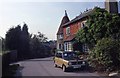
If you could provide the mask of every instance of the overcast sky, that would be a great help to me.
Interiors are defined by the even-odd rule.
[[[68,15],[70,19],[70,20],[74,18],[82,12],[86,10],[86,9],[90,9],[94,7],[94,6],[98,6],[102,8],[104,8],[104,1],[101,0],[101,2],[93,2],[85,0],[86,2],[79,1],[75,0],[75,2],[72,1],[74,0],[64,2],[59,0],[57,0],[57,2],[54,0],[48,2],[47,0],[44,0],[44,3],[43,0],[40,1],[36,0],[20,0],[16,1],[12,0],[4,0],[0,1],[0,36],[5,37],[5,34],[7,30],[13,26],[18,26],[16,25],[20,24],[22,25],[24,21],[27,25],[28,23],[29,32],[32,33],[37,33],[39,31],[45,34],[49,39],[49,40],[54,39],[56,39],[56,34],[61,21],[63,16],[64,16],[64,11],[67,10]]]

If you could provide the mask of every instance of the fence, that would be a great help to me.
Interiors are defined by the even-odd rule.
[[[15,50],[11,51],[9,51],[3,54],[2,57],[2,68],[6,68],[10,65],[9,64],[17,61],[17,51]]]

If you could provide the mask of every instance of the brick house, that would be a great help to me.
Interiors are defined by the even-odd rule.
[[[93,9],[88,10],[84,11],[84,13],[81,13],[81,14],[70,21],[67,15],[67,13],[65,10],[65,16],[63,17],[57,33],[57,48],[58,50],[67,51],[71,51],[75,50],[74,46],[73,45],[75,40],[75,36],[79,29],[83,28],[85,25],[87,18],[88,20],[88,15],[90,15],[93,11]],[[87,44],[80,44],[82,45],[77,44],[75,45],[79,46],[80,49],[80,46],[82,50],[81,51],[87,52],[88,50],[87,46],[85,45]]]
[[[78,31],[79,30],[85,26],[87,24],[85,24],[87,19],[90,18],[88,16],[95,10],[93,9],[89,9],[91,10],[87,10],[82,13],[78,16],[74,18],[74,19],[63,25],[63,34],[64,38],[63,36],[64,46],[64,51],[70,51],[77,50],[73,47],[75,46],[74,42],[75,40],[75,36]],[[86,44],[79,44],[81,45],[77,44],[75,44],[79,46],[80,49],[80,46],[82,50],[80,51],[84,52],[88,52],[88,46],[87,48]]]
[[[67,51],[73,51],[78,50],[84,52],[88,52],[89,50],[87,46],[87,44],[79,43],[74,43],[75,41],[75,36],[78,31],[82,28],[86,26],[86,22],[88,18],[89,20],[89,15],[93,13],[94,11],[94,9],[91,9],[87,10],[82,13],[81,14],[70,21],[69,20],[69,19],[65,10],[65,15],[62,20],[61,24],[58,30],[57,37],[57,49]],[[110,13],[118,13],[118,2],[115,0],[113,1],[115,2],[111,2],[111,0],[106,0],[105,3],[105,9]],[[65,21],[64,23],[62,22]],[[61,47],[62,44],[62,49]]]

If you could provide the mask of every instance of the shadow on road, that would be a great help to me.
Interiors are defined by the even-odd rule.
[[[66,72],[67,73],[95,73],[96,71],[89,69],[91,68],[86,69],[80,68],[78,69],[72,69]],[[58,69],[56,68],[61,69],[63,68],[59,67],[55,68]]]
[[[94,71],[87,70],[83,69],[75,69],[71,72],[68,73],[93,73]]]
[[[47,58],[38,58],[26,60],[24,61],[34,61],[32,62],[37,61],[53,61],[53,57],[49,57]]]
[[[29,61],[52,61],[54,60],[50,60],[40,59],[32,59],[30,60],[26,60]]]

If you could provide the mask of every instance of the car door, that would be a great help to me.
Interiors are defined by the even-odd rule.
[[[62,53],[59,53],[59,59],[58,63],[61,68],[63,64],[63,58]]]
[[[58,59],[59,61],[58,53],[55,54],[54,63],[58,65]]]

